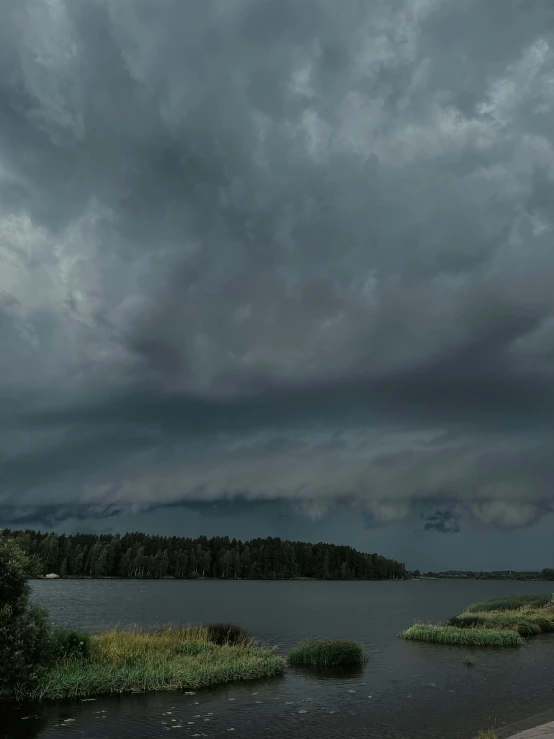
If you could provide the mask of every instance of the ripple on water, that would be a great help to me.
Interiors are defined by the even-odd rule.
[[[474,665],[470,671],[462,660],[468,650],[405,642],[396,635],[415,618],[434,621],[446,619],[469,603],[497,596],[549,590],[549,583],[424,581],[420,582],[330,583],[308,582],[203,582],[155,581],[147,584],[134,581],[56,581],[33,583],[34,597],[50,609],[57,624],[98,631],[118,623],[138,623],[145,628],[168,622],[203,622],[227,620],[244,624],[257,637],[279,645],[282,654],[304,638],[350,638],[362,644],[370,661],[350,674],[300,668],[289,669],[281,679],[188,695],[166,693],[12,709],[0,708],[1,739],[56,739],[69,733],[88,739],[148,739],[159,736],[162,730],[194,736],[224,737],[233,731],[246,739],[292,736],[351,739],[355,737],[405,739],[408,725],[411,739],[444,739],[444,727],[449,726],[449,739],[465,739],[491,723],[491,711],[498,720],[508,723],[551,709],[551,686],[554,682],[554,637],[538,637],[519,650],[488,651],[472,654]]]

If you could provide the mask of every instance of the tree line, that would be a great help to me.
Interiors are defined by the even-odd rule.
[[[2,530],[0,535],[14,538],[25,553],[34,559],[42,575],[52,573],[64,577],[176,578],[275,579],[313,578],[327,580],[367,580],[400,579],[407,577],[404,564],[377,554],[362,553],[350,547],[323,543],[313,544],[270,537],[253,539],[245,542],[227,537],[198,538],[166,537],[138,533],[118,534],[84,534],[60,535],[29,530],[21,531]]]
[[[550,568],[545,568],[540,571],[514,571],[510,570],[502,571],[455,571],[427,572],[422,576],[426,577],[452,579],[471,579],[520,580],[543,580],[554,581],[554,569]],[[415,577],[421,576],[418,570],[416,571]]]

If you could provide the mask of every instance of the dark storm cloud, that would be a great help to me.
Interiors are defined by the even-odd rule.
[[[424,530],[429,531],[433,530],[440,533],[451,534],[459,533],[460,529],[458,518],[452,511],[439,509],[428,515],[424,526]]]
[[[208,0],[184,4],[171,0],[7,0],[0,11],[0,461],[0,523],[27,516],[106,515],[167,505],[207,505],[229,498],[245,501],[283,501],[314,521],[345,505],[370,526],[409,518],[422,502],[436,511],[425,527],[452,531],[454,510],[492,527],[531,526],[552,509],[554,378],[553,119],[554,8],[550,2],[411,0],[341,6],[327,1]]]

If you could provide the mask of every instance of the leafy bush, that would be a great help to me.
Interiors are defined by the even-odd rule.
[[[16,689],[25,689],[36,683],[43,671],[52,661],[52,651],[51,632],[45,611],[29,605],[29,589],[27,580],[31,573],[32,565],[14,540],[0,535],[0,697],[11,697]]]
[[[39,608],[29,607],[22,612],[16,612],[10,605],[0,607],[0,696],[4,698],[10,697],[16,687],[28,687],[35,684],[52,660],[52,655],[50,641],[50,627],[47,620],[46,612]]]
[[[75,630],[60,629],[55,631],[52,635],[52,641],[53,655],[56,660],[71,659],[85,659],[90,656],[91,644],[90,635],[86,633]]]
[[[313,640],[303,642],[296,646],[289,656],[290,664],[318,666],[331,666],[360,664],[364,662],[364,657],[362,648],[354,642],[341,640],[329,641],[330,640],[318,641]]]
[[[0,698],[11,698],[15,691],[32,687],[40,678],[45,668],[52,663],[53,656],[52,651],[51,630],[47,619],[46,612],[29,604],[29,587],[27,580],[33,572],[33,564],[13,540],[0,535]]]
[[[30,575],[31,564],[19,546],[11,539],[2,535],[0,530],[0,604],[15,606],[19,603],[24,609],[29,595],[29,587],[27,581]]]
[[[252,640],[250,634],[239,626],[229,623],[215,623],[207,626],[208,637],[210,641],[220,646],[225,644],[234,645],[241,645],[251,643]]]

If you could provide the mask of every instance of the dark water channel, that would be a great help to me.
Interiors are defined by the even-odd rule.
[[[189,695],[173,693],[82,701],[1,710],[0,737],[12,739],[52,739],[69,735],[92,739],[138,739],[174,735],[217,738],[225,737],[339,739],[471,739],[479,729],[492,726],[504,727],[554,708],[554,636],[538,636],[519,649],[472,651],[473,668],[463,662],[468,649],[406,642],[396,636],[415,619],[440,621],[459,612],[469,603],[498,596],[551,591],[553,584],[481,581],[326,582],[114,581],[41,581],[33,584],[34,600],[47,607],[56,625],[98,631],[118,624],[148,627],[170,623],[202,623],[225,620],[241,624],[266,643],[278,646],[283,655],[295,643],[307,637],[351,638],[362,644],[369,658],[365,668],[346,673],[322,673],[289,669],[282,678]]]

